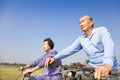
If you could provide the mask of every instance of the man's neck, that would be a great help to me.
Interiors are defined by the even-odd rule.
[[[92,28],[90,29],[89,30],[85,32],[86,36],[90,36],[92,32],[93,29]]]

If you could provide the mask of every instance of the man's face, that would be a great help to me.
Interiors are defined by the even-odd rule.
[[[51,48],[48,43],[48,41],[45,41],[43,44],[43,48],[45,52],[49,52],[51,49]]]
[[[87,16],[82,16],[84,17],[80,18],[79,25],[80,23],[80,27],[83,32],[85,32],[89,31],[90,28],[91,30],[93,23],[92,19],[91,21],[90,18]]]

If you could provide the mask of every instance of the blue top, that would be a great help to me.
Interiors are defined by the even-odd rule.
[[[45,71],[45,75],[50,76],[57,74],[60,74],[61,76],[62,72],[61,61],[59,60],[56,62],[52,64],[48,67],[43,66],[45,65],[45,62],[46,58],[54,57],[57,53],[57,52],[53,50],[48,53],[45,53],[44,56],[41,57],[35,61],[30,64],[30,67],[40,66],[38,67],[40,68],[44,67]]]
[[[87,36],[84,34],[76,39],[74,43],[70,46],[59,53],[54,57],[57,59],[61,59],[73,54],[81,50],[82,48],[87,55],[89,59],[89,63],[93,68],[94,66],[94,68],[104,64],[108,64],[112,66],[113,68],[113,70],[115,70],[119,68],[118,60],[115,53],[114,44],[110,34],[106,28],[104,27],[101,27],[97,28],[93,28],[92,33],[90,36]]]

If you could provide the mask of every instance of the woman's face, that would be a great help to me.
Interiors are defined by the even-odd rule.
[[[51,48],[48,43],[48,41],[44,41],[46,42],[43,42],[43,48],[45,52],[49,52],[51,49]]]

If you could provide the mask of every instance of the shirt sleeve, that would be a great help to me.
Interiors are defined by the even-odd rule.
[[[115,52],[113,40],[112,41],[111,35],[105,27],[104,26],[101,30],[101,33],[100,33],[102,37],[102,41],[104,46],[104,53],[103,64],[107,64],[113,66],[114,59],[115,55]]]
[[[43,65],[43,57],[40,58],[34,61],[30,64],[30,67],[34,67],[38,65],[40,67],[44,66]]]
[[[75,53],[82,49],[80,41],[80,37],[77,39],[76,39],[74,43],[65,49],[60,52],[56,55],[53,57],[56,59],[62,59]]]

